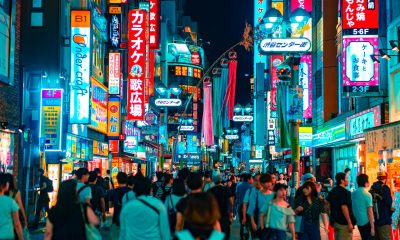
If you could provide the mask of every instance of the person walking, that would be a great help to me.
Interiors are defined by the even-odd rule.
[[[134,189],[136,195],[136,199],[127,203],[122,210],[120,214],[120,240],[132,239],[139,240],[170,240],[171,237],[167,214],[167,212],[162,201],[150,195],[152,186],[151,180],[145,177],[138,177]]]
[[[88,182],[89,176],[89,172],[87,168],[79,168],[76,173],[77,177],[77,191],[79,199],[80,202],[90,204],[90,202],[92,198],[92,192],[89,185],[87,184]]]
[[[13,239],[16,237],[19,237],[16,239],[22,240],[24,239],[23,232],[21,224],[19,217],[19,209],[18,205],[15,200],[10,197],[5,195],[5,194],[9,189],[10,182],[4,173],[0,173],[0,239]],[[16,236],[15,235],[16,232]]]
[[[89,180],[89,186],[91,191],[92,197],[90,202],[92,209],[95,213],[98,218],[104,223],[106,219],[105,209],[105,205],[104,192],[103,187],[97,184],[98,178],[99,180],[97,172],[93,171],[89,173],[89,177],[88,182]]]
[[[136,199],[136,195],[134,191],[133,190],[135,183],[137,177],[131,175],[131,176],[128,177],[127,182],[127,186],[129,189],[129,191],[125,193],[122,199],[122,207],[126,205],[126,203],[135,199]]]
[[[330,204],[330,224],[333,225],[335,239],[346,240],[351,240],[353,236],[354,225],[357,223],[353,214],[352,206],[351,195],[350,191],[345,188],[348,186],[348,177],[344,172],[340,172],[335,175],[336,185],[329,193],[326,199]]]
[[[43,209],[48,213],[49,209],[49,205],[50,199],[48,193],[48,186],[46,185],[50,184],[50,182],[47,177],[44,176],[44,170],[39,168],[37,172],[38,176],[38,185],[39,195],[37,201],[35,215],[35,221],[33,227],[34,228],[38,228],[39,223],[41,215],[41,213]]]
[[[209,192],[195,193],[191,194],[188,198],[187,205],[184,215],[185,220],[188,224],[188,228],[186,230],[175,232],[174,240],[200,239],[204,239],[221,240],[225,238],[225,234],[216,230],[215,230],[214,226],[218,223],[218,219],[220,219],[220,211],[216,200],[213,194]]]
[[[270,235],[266,236],[262,235],[261,238],[263,240],[286,240],[287,238],[286,232],[291,232],[291,239],[296,240],[295,229],[294,225],[295,221],[294,216],[295,214],[289,203],[286,202],[286,194],[287,186],[283,184],[277,183],[274,187],[274,196],[272,200],[264,204],[261,210],[260,215],[260,223],[261,232],[263,232],[265,228],[269,228]]]
[[[164,173],[162,171],[158,171],[157,173],[156,171],[156,179],[157,179],[156,181],[152,183],[152,192],[153,196],[156,196],[157,193],[159,188],[163,185],[163,181]]]
[[[113,190],[110,194],[111,199],[111,203],[114,208],[113,218],[112,219],[111,232],[111,236],[113,240],[115,239],[119,239],[120,233],[120,215],[122,208],[122,200],[124,195],[129,191],[130,191],[129,187],[127,187],[127,181],[128,177],[126,173],[122,172],[119,172],[116,177],[117,179],[118,187]]]
[[[46,229],[44,239],[47,240],[59,240],[82,239],[87,239],[85,231],[85,224],[86,222],[93,225],[98,225],[99,221],[89,204],[80,202],[77,193],[77,181],[73,180],[66,180],[61,183],[58,190],[57,201],[55,206],[51,208],[46,224]]]
[[[354,213],[362,240],[368,240],[375,236],[375,232],[374,221],[372,195],[367,190],[370,186],[368,175],[364,174],[360,174],[356,179],[358,187],[352,194],[352,204]]]
[[[301,216],[300,225],[299,240],[321,240],[320,227],[320,214],[326,214],[329,210],[326,201],[318,197],[318,192],[315,183],[311,182],[307,182],[302,185],[303,197],[299,201],[297,206],[295,206],[295,211],[297,215]],[[329,226],[327,223],[326,230]]]
[[[225,239],[229,239],[230,237],[230,228],[232,221],[233,217],[233,213],[234,195],[230,190],[229,188],[222,185],[222,176],[220,175],[214,175],[213,177],[213,181],[215,185],[215,186],[209,189],[208,192],[211,192],[215,197],[217,201],[219,207],[220,213],[221,218],[220,219],[221,230],[225,233]]]
[[[250,174],[246,173],[242,175],[242,182],[237,186],[236,191],[236,200],[238,207],[238,211],[240,226],[240,239],[245,239],[249,237],[244,235],[247,231],[246,226],[246,221],[242,221],[247,219],[246,218],[246,213],[247,212],[243,211],[244,207],[244,199],[246,194],[248,190],[252,188],[253,186],[252,187],[253,180]]]
[[[172,184],[174,180],[172,174],[166,174],[168,173],[164,174],[164,181],[162,185],[158,189],[154,196],[159,199],[163,202],[164,202],[167,196],[170,195],[172,187]]]
[[[19,217],[22,227],[25,233],[25,229],[28,227],[28,223],[26,213],[22,202],[21,193],[17,188],[16,185],[15,178],[12,174],[6,173],[5,176],[9,185],[8,191],[4,193],[6,194],[5,195],[10,197],[14,199],[18,205],[19,209]]]
[[[210,188],[214,187],[214,184],[211,178],[211,174],[208,170],[204,175],[204,184],[203,191],[205,192],[209,190]]]
[[[114,185],[110,172],[110,170],[106,170],[106,176],[104,178],[104,183],[103,181],[105,192],[105,205],[106,213],[109,214],[109,209],[110,195],[110,191],[114,189]]]
[[[375,227],[376,235],[379,240],[383,240],[390,239],[391,227],[392,219],[391,221],[392,209],[391,210],[393,200],[391,195],[391,191],[389,187],[386,183],[388,177],[386,172],[378,172],[377,181],[372,185],[371,189],[373,200],[375,206],[373,207],[374,211],[375,223]]]
[[[176,212],[177,214],[176,206],[179,201],[186,195],[186,190],[184,181],[181,179],[175,179],[172,185],[172,189],[171,194],[167,196],[164,204],[166,209],[168,213],[168,219],[170,227],[171,234],[172,236],[175,231],[176,223]]]

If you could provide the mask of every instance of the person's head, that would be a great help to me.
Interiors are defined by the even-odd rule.
[[[284,199],[285,201],[286,197],[286,193],[287,195],[286,189],[287,191],[287,186],[285,184],[277,183],[276,185],[275,183],[273,190],[275,194],[274,197],[275,199],[279,198],[280,199]]]
[[[350,168],[346,168],[344,171],[345,174],[348,175],[350,174],[351,169]]]
[[[110,170],[106,170],[106,174],[109,175],[110,175]]]
[[[78,203],[77,186],[77,181],[70,179],[72,180],[67,180],[60,183],[58,191],[56,204],[55,206],[55,210],[57,217],[61,218],[68,215],[75,211],[74,210],[74,209]]]
[[[100,168],[95,168],[94,171],[97,175],[100,175],[101,171],[100,172]]]
[[[187,186],[191,191],[196,190],[201,190],[203,187],[203,181],[201,175],[197,173],[190,173],[188,177],[187,178],[186,182]]]
[[[259,180],[261,185],[264,190],[272,190],[271,188],[273,185],[273,179],[271,174],[267,173],[263,173],[263,175],[262,173]]]
[[[87,168],[79,168],[77,171],[77,179],[82,182],[86,183],[88,180],[89,176],[89,172]]]
[[[242,177],[242,181],[245,182],[249,182],[250,179],[252,179],[250,174],[246,173],[247,174],[243,174]]]
[[[301,184],[302,182],[301,186],[302,185],[306,182],[314,182],[315,184],[316,179],[313,174],[309,173],[305,173],[301,178]]]
[[[172,193],[177,196],[184,196],[186,193],[185,183],[184,180],[180,179],[175,179],[172,185]]]
[[[161,182],[164,176],[163,172],[162,171],[158,171],[156,174],[157,181]]]
[[[188,168],[184,168],[180,170],[179,171],[177,175],[177,177],[184,180],[185,181],[186,181],[190,173],[190,170]]]
[[[131,175],[131,177],[130,175],[127,179],[127,183],[128,187],[132,188],[132,190],[135,184],[135,177]]]
[[[77,170],[73,170],[71,173],[72,178],[77,178]]]
[[[4,173],[0,173],[0,193],[3,193],[9,190],[9,186],[10,184],[8,179]]]
[[[285,177],[283,173],[280,173],[279,176],[279,180],[285,180]]]
[[[387,180],[388,176],[386,172],[378,172],[377,177],[377,178],[379,181],[383,181],[383,182]]]
[[[304,196],[308,197],[309,195],[312,199],[316,199],[318,196],[318,192],[315,183],[309,181],[303,184],[302,189]]]
[[[211,181],[211,173],[207,171],[204,175],[204,180],[207,181]]]
[[[222,176],[220,174],[216,174],[211,178],[213,178],[213,182],[217,185],[222,183]]]
[[[275,174],[270,174],[271,176],[271,182],[273,186],[276,182],[277,181],[276,176]]]
[[[164,185],[168,185],[173,183],[174,179],[173,180],[173,175],[171,174],[166,173],[164,176]]]
[[[41,168],[40,168],[37,170],[38,176],[43,176],[44,174],[44,170]]]
[[[90,184],[96,184],[97,180],[97,172],[93,171],[91,171],[90,173],[89,171],[89,176],[88,180]]]
[[[118,185],[125,185],[127,184],[127,180],[128,178],[127,174],[123,172],[120,172],[118,173],[116,178],[117,178]]]
[[[258,189],[262,188],[261,187],[260,180],[260,176],[261,178],[260,174],[256,173],[258,174],[256,174],[252,177],[253,179],[253,183],[254,187],[256,187]]]
[[[236,183],[236,179],[235,175],[231,175],[230,178],[230,179],[232,183]]]
[[[337,186],[341,186],[343,187],[348,185],[348,177],[345,173],[341,172],[340,172],[338,173],[337,173],[335,177],[336,183]]]
[[[9,191],[14,191],[18,188],[16,188],[16,184],[15,179],[13,175],[9,173],[5,173],[5,176],[9,184],[8,192]]]
[[[369,179],[368,175],[364,174],[359,174],[361,175],[358,175],[356,179],[358,187],[368,188],[370,186]]]
[[[211,193],[203,192],[201,193],[195,193],[188,196],[187,205],[186,209],[184,213],[184,218],[189,224],[205,228],[213,229],[214,226],[220,218],[220,213],[219,209],[218,204],[214,196]]]
[[[133,189],[137,197],[144,195],[146,196],[151,194],[152,185],[151,180],[145,177],[137,177],[136,182]]]

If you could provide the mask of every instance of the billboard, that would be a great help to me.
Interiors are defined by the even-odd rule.
[[[160,0],[150,0],[150,18],[149,29],[150,35],[149,40],[150,48],[151,50],[155,50],[159,49],[159,41],[160,21]]]
[[[138,148],[138,137],[136,136],[126,136],[126,139],[124,140],[123,151],[128,153],[132,153],[132,154],[137,152]]]
[[[184,43],[169,43],[168,46],[167,62],[170,63],[181,63],[199,66],[201,67],[205,64],[203,64],[204,60],[204,52],[202,48],[198,46]]]
[[[90,116],[91,122],[89,126],[89,127],[94,129],[100,132],[107,134],[107,101],[108,99],[107,88],[102,84],[92,77],[91,80],[92,84],[91,88],[92,92],[91,101],[91,118]]]
[[[120,133],[120,99],[118,98],[109,98],[108,101],[108,114],[107,112],[108,120],[108,136],[110,137],[114,137],[118,138]]]
[[[302,147],[312,147],[313,135],[313,131],[312,127],[300,127],[299,130],[299,145]]]
[[[343,49],[342,53],[343,61],[342,73],[343,79],[343,91],[346,92],[357,95],[357,94],[362,95],[363,93],[374,92],[379,92],[379,65],[374,63],[370,56],[373,55],[378,55],[378,36],[369,36],[367,37],[343,37]]]
[[[90,94],[89,90],[90,86],[90,69],[91,65],[90,60],[91,52],[91,15],[90,11],[76,10],[71,10],[71,72],[70,74],[71,78],[70,87],[71,85],[70,96],[70,124],[76,123],[85,124],[89,123],[89,108]]]
[[[108,82],[109,94],[119,94],[120,92],[120,85],[121,65],[121,57],[120,53],[116,52],[110,52],[109,55],[109,80]]]
[[[118,48],[120,46],[121,38],[121,7],[113,6],[109,8],[109,41],[112,47]]]
[[[299,68],[299,85],[302,86],[303,90],[303,118],[312,118],[312,57],[310,54],[306,54],[301,56]]]
[[[370,128],[376,127],[381,125],[382,118],[381,117],[381,109],[380,105],[377,106],[358,113],[347,118],[346,121],[346,129],[347,139],[350,140],[364,137],[364,130]]]
[[[61,151],[61,145],[62,123],[62,119],[63,89],[41,89],[41,105],[40,126],[39,137],[44,143],[44,151]]]
[[[145,65],[146,41],[145,43],[146,35],[146,19],[147,14],[145,10],[134,9],[129,11],[129,18],[128,27],[129,31],[128,36],[128,76],[127,117],[128,120],[144,120],[145,109],[144,105],[145,99],[144,85],[145,79]]]
[[[355,1],[351,0],[342,0],[342,23],[343,35],[373,35],[378,34],[378,29],[379,25],[378,18],[378,0],[359,0]]]

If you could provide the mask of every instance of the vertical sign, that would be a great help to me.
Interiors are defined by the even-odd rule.
[[[310,40],[312,46],[312,18],[310,17],[307,23],[299,28],[292,28],[292,38],[297,38],[302,37],[306,38]],[[312,6],[313,0],[291,0],[291,12],[295,11],[296,9],[301,8],[310,13],[310,16],[312,16],[311,11],[312,13]],[[311,52],[312,51],[312,47],[307,51]]]
[[[267,2],[269,1],[261,0],[254,0],[254,26],[259,26],[260,22],[261,22],[263,17],[267,10]],[[254,72],[256,72],[255,67],[257,62],[258,63],[265,63],[266,61],[266,57],[260,53],[258,49],[258,45],[259,43],[255,41],[254,44]]]
[[[343,37],[343,49],[342,56],[344,61],[342,69],[343,83],[343,91],[346,92],[357,95],[370,92],[379,92],[379,65],[374,63],[370,56],[373,55],[378,55],[378,36],[369,36],[367,37]]]
[[[120,99],[118,98],[109,98],[108,105],[108,136],[110,137],[114,137],[118,138],[120,133]]]
[[[378,0],[342,0],[342,23],[343,35],[377,35],[378,33],[379,21],[378,16]]]
[[[145,59],[146,45],[145,41],[146,35],[146,16],[147,14],[145,10],[134,9],[129,11],[129,19],[128,28],[129,32],[128,57],[128,94],[127,98],[128,102],[127,117],[128,120],[143,120],[145,111],[144,104],[144,92],[145,70]]]
[[[301,8],[307,11],[308,12],[312,12],[312,0],[291,0],[291,12],[292,12],[298,8]],[[355,0],[351,0],[353,1]]]
[[[119,88],[120,90],[120,81],[121,69],[120,70],[121,63],[121,58],[120,53],[114,52],[110,52],[109,55],[109,82],[108,80],[109,88],[109,94],[118,94],[120,93]]]
[[[159,41],[160,21],[160,0],[150,0],[150,22],[149,27],[150,35],[149,39],[150,49],[153,50],[158,50],[159,48]]]
[[[148,88],[149,94],[149,96],[154,96],[154,85],[155,67],[155,52],[151,50],[149,60],[150,61],[149,70],[150,74],[149,79],[149,84],[145,87]]]
[[[39,138],[44,139],[44,147],[45,151],[61,151],[61,139],[62,117],[62,101],[63,89],[41,89],[41,106],[40,129],[40,134]]]
[[[109,39],[112,47],[119,47],[121,39],[121,7],[114,6],[110,6],[109,9],[110,18],[109,23]]]
[[[276,111],[277,107],[276,97],[277,93],[277,88],[276,84],[279,80],[277,74],[277,67],[283,62],[284,58],[282,55],[272,55],[271,58],[271,67],[270,65],[271,73],[271,83],[270,102],[270,110],[272,111]]]
[[[108,98],[107,89],[104,85],[99,82],[92,77],[92,86],[91,109],[91,122],[89,126],[90,127],[94,129],[103,133],[107,134],[107,102]]]
[[[90,70],[91,28],[90,18],[91,14],[90,11],[73,10],[71,13],[71,76],[70,107],[70,123],[89,123],[89,107],[90,95],[89,91],[90,85]]]
[[[303,90],[303,117],[306,118],[312,118],[312,57],[310,54],[306,54],[301,56],[299,70],[299,85],[302,86]]]

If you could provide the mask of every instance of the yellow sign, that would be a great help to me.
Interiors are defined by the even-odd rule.
[[[279,2],[273,2],[271,3],[272,7],[273,8],[277,9],[283,16],[284,14],[284,5],[283,1]]]
[[[121,7],[114,6],[110,6],[109,9],[109,13],[112,14],[121,14]]]
[[[108,131],[108,136],[111,137],[119,137],[120,131],[120,102],[119,98],[109,98],[108,105]]]
[[[92,77],[92,86],[91,103],[92,101],[91,108],[91,123],[89,127],[94,129],[105,134],[107,134],[107,106],[108,90],[103,84],[96,80]]]
[[[123,2],[120,0],[109,0],[109,4],[120,4]]]

